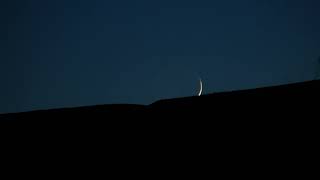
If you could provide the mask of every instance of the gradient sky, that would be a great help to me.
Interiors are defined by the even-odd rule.
[[[204,84],[204,93],[209,93],[299,82],[313,79],[316,68],[316,60],[320,54],[320,0],[212,0],[204,1],[176,0],[147,1],[125,0],[106,1],[100,0],[5,0],[0,2],[1,27],[0,78],[0,113],[28,111],[42,109],[83,106],[100,104],[123,103],[148,104],[160,99],[195,95],[198,88],[198,76],[202,77]]]

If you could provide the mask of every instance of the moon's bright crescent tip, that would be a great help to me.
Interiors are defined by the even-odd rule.
[[[198,95],[199,96],[201,96],[202,95],[203,87],[202,81],[200,77],[199,82],[200,80],[200,89]]]

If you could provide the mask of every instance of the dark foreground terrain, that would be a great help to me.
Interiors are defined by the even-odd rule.
[[[286,176],[300,172],[305,169],[309,171],[315,169],[318,155],[319,119],[320,81],[311,81],[301,83],[238,91],[204,95],[200,97],[191,97],[161,100],[147,106],[139,105],[106,105],[27,112],[0,115],[1,150],[7,150],[1,154],[8,157],[10,162],[14,162],[11,158],[26,159],[26,167],[36,159],[40,159],[41,164],[52,164],[52,162],[71,168],[65,162],[69,159],[73,167],[101,169],[108,169],[103,164],[108,164],[115,169],[124,165],[134,169],[140,163],[144,163],[146,169],[141,173],[158,171],[151,164],[156,165],[160,172],[154,174],[163,174],[162,167],[168,167],[175,170],[178,166],[183,169],[207,171],[215,177],[219,174],[226,176],[235,176],[240,177],[244,174],[253,176],[256,172],[260,177],[267,175],[274,177],[280,172]],[[122,170],[117,176],[127,173]],[[308,173],[300,173],[305,178]],[[181,174],[190,174],[186,172]]]
[[[0,122],[2,126],[5,125],[20,127],[24,129],[33,128],[52,128],[75,127],[107,128],[114,125],[133,126],[146,126],[157,127],[164,126],[168,127],[173,126],[197,126],[205,128],[211,127],[214,128],[221,126],[225,127],[246,127],[250,126],[265,127],[271,126],[274,127],[287,126],[285,127],[313,124],[319,120],[318,114],[320,114],[318,105],[320,100],[320,81],[304,82],[278,86],[236,91],[204,95],[199,97],[189,97],[165,100],[161,100],[147,106],[141,105],[103,105],[84,107],[46,110],[18,113],[6,114],[0,115]]]

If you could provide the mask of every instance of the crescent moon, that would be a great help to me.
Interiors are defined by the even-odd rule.
[[[201,78],[199,78],[200,85],[200,89],[198,95],[199,96],[203,95],[202,94],[203,88],[203,84]]]

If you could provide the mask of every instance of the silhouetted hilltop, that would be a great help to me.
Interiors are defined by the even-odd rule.
[[[128,104],[113,104],[111,105],[103,105],[89,106],[69,108],[54,109],[46,110],[39,110],[27,112],[13,113],[6,114],[0,115],[1,120],[2,119],[8,120],[15,119],[27,119],[31,120],[34,118],[59,118],[64,120],[65,121],[72,121],[72,119],[85,118],[96,119],[115,114],[118,114],[119,116],[124,115],[128,113],[135,113],[146,107],[144,105]],[[64,119],[62,118],[66,118],[66,120]]]
[[[236,116],[239,117],[254,118],[260,118],[278,116],[276,117],[284,116],[301,115],[307,112],[315,112],[319,99],[320,85],[320,81],[310,81],[306,82],[277,86],[235,91],[210,94],[199,96],[161,100],[146,106],[142,105],[105,105],[71,108],[47,110],[6,114],[0,115],[1,123],[8,123],[13,122],[27,124],[30,122],[41,123],[53,122],[54,124],[63,123],[77,123],[81,122],[90,123],[113,122],[121,118],[133,120],[136,118],[153,119],[166,117],[166,119],[174,117],[180,119],[186,119],[189,117],[200,119],[200,117],[207,119],[211,118],[216,120],[218,119]],[[261,115],[258,117],[257,113]]]
[[[225,92],[203,95],[199,97],[190,97],[162,100],[156,102],[150,105],[153,108],[167,109],[174,108],[172,109],[189,108],[201,108],[210,109],[213,107],[235,107],[250,106],[257,105],[261,106],[265,105],[270,106],[276,106],[280,103],[281,104],[285,104],[291,106],[295,103],[301,101],[310,102],[307,104],[316,103],[319,99],[320,81],[307,81],[309,82],[296,83],[284,85],[275,86],[244,90]],[[301,104],[296,104],[296,106],[301,106]],[[265,104],[267,103],[273,103],[271,104]]]
[[[164,150],[171,153],[172,147],[178,147],[183,144],[178,154],[188,148],[198,149],[200,155],[204,152],[209,155],[221,158],[221,162],[225,162],[225,157],[232,159],[238,158],[243,159],[238,162],[246,162],[248,158],[256,160],[258,156],[263,163],[273,157],[273,163],[287,153],[287,162],[294,161],[293,157],[299,154],[304,157],[312,152],[318,152],[315,147],[318,135],[318,119],[319,110],[317,104],[319,100],[320,80],[286,85],[221,93],[204,95],[199,97],[190,97],[161,100],[146,106],[138,105],[107,105],[47,110],[0,115],[0,132],[3,138],[11,144],[18,144],[17,155],[27,147],[47,146],[47,148],[57,147],[62,153],[67,148],[73,149],[70,154],[81,151],[77,158],[87,155],[94,156],[98,159],[105,155],[110,156],[117,153],[134,155],[129,152],[145,149],[149,151],[150,147],[157,149],[163,146]],[[162,153],[161,148],[155,156]],[[115,147],[112,153],[108,152]],[[10,144],[3,147],[10,147]]]

